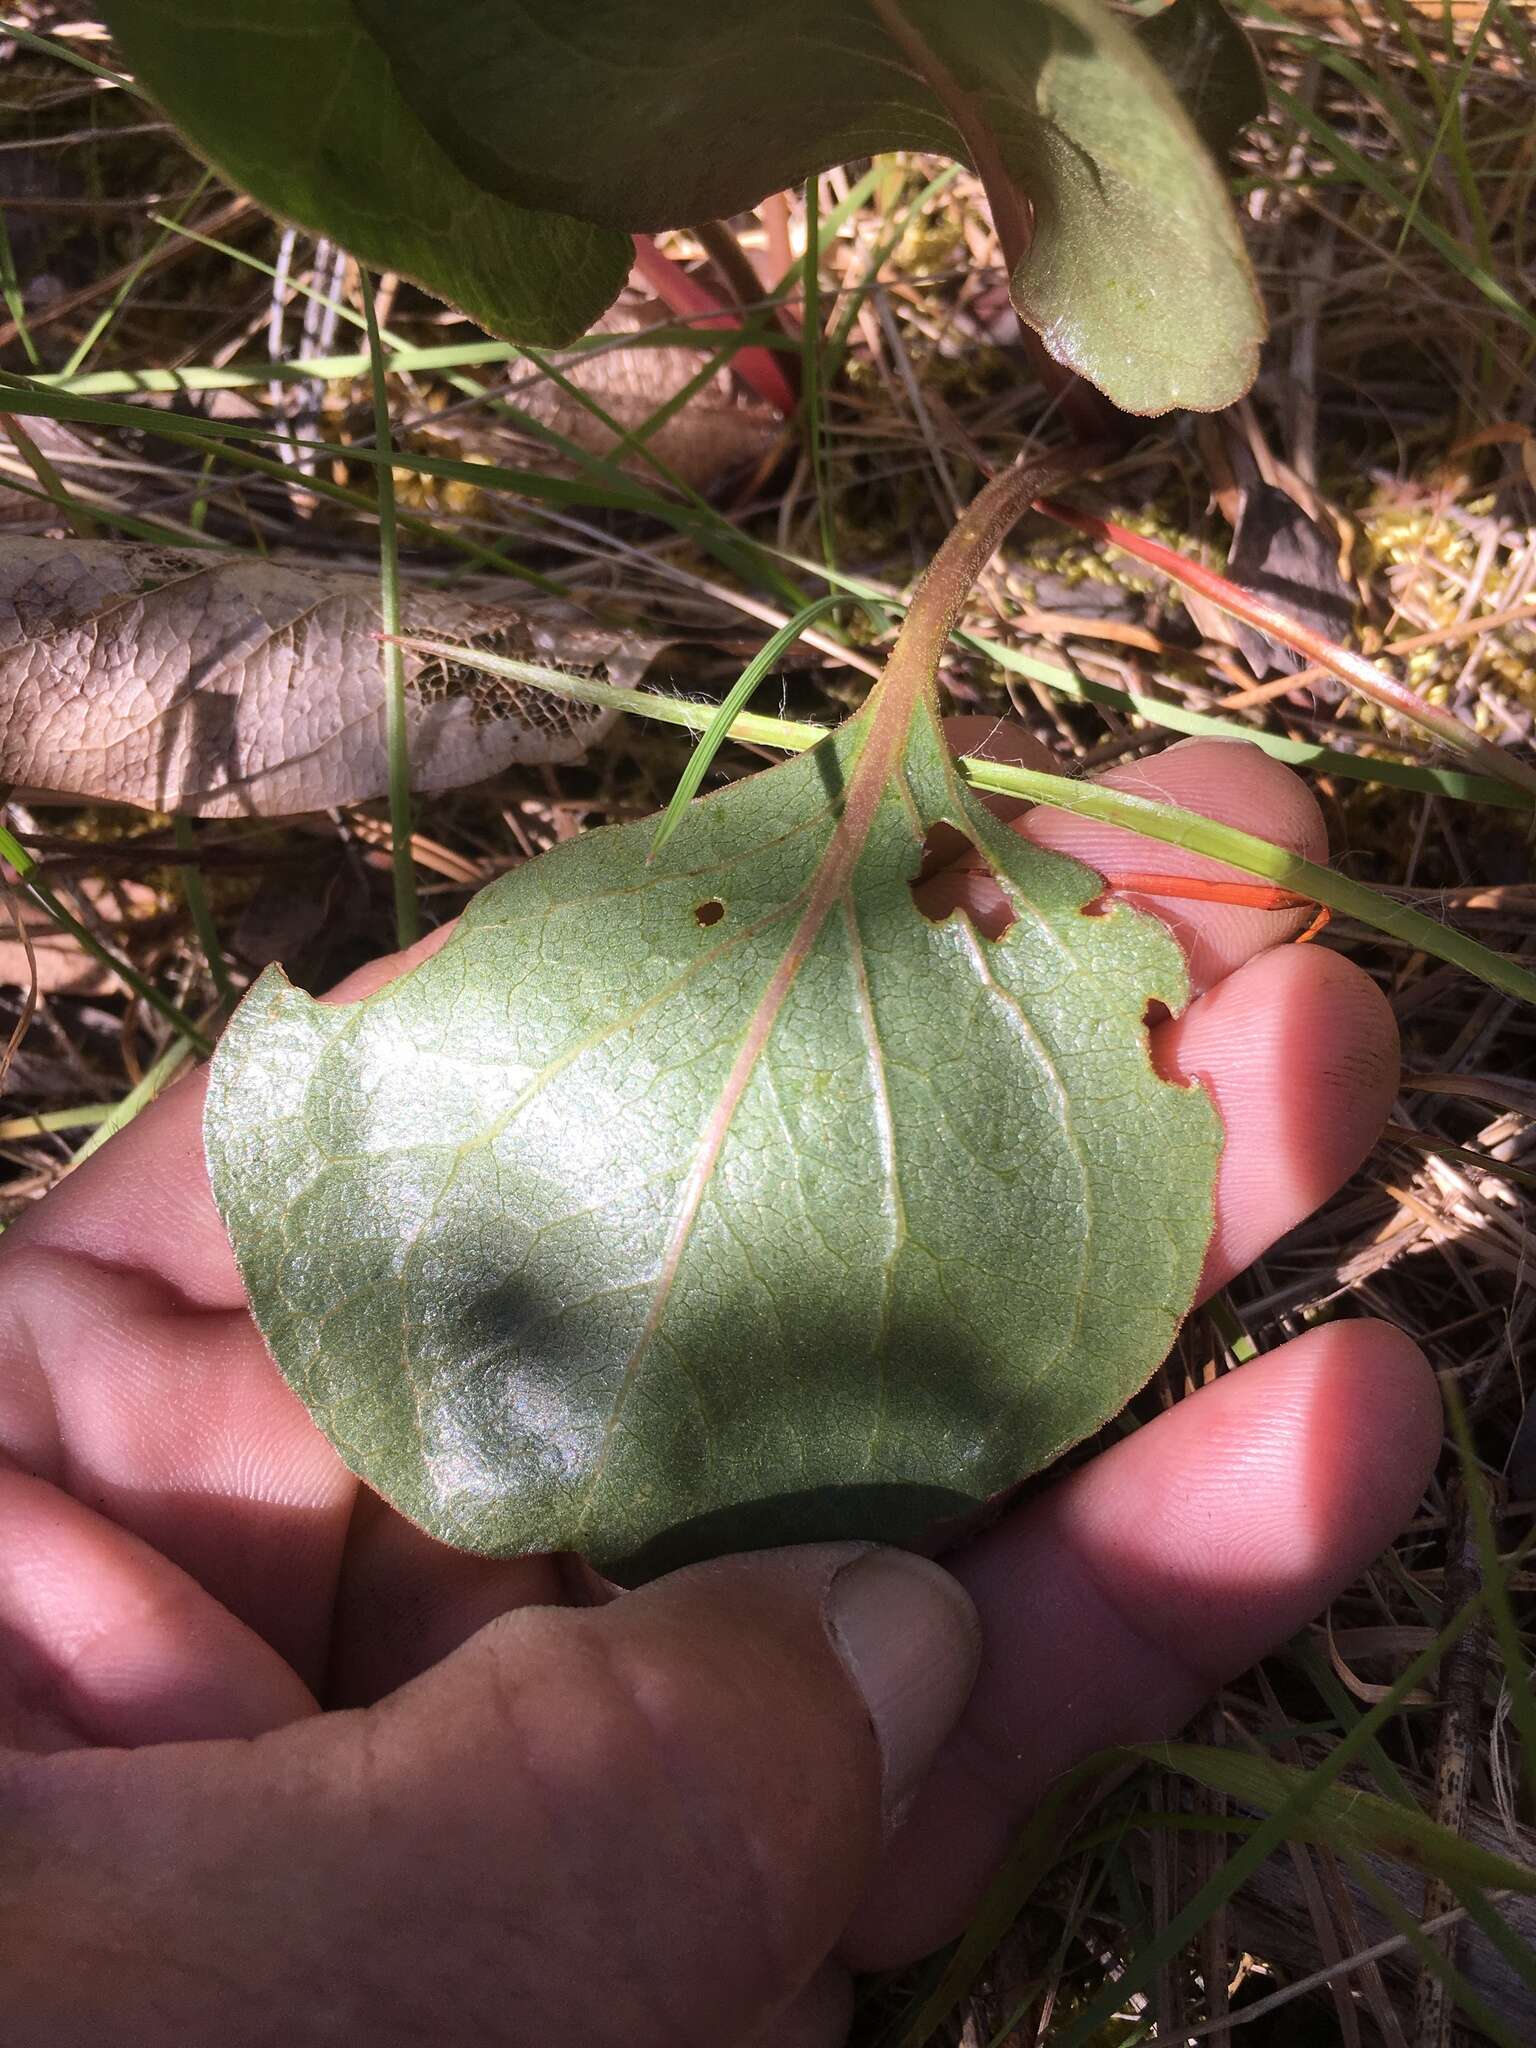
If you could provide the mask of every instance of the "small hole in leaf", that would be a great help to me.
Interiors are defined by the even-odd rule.
[[[1186,1092],[1197,1086],[1200,1076],[1179,1066],[1177,1039],[1161,1033],[1160,1027],[1170,1021],[1170,1011],[1160,999],[1152,998],[1146,1004],[1143,1015],[1143,1026],[1153,1069],[1162,1082]]]
[[[698,904],[695,909],[695,916],[700,926],[709,927],[718,923],[725,915],[725,905],[720,899],[710,899]]]
[[[915,906],[930,922],[940,922],[955,910],[963,911],[983,935],[994,942],[1005,938],[1017,915],[990,861],[971,839],[949,824],[942,822],[933,825],[925,839],[919,873],[911,884]]]

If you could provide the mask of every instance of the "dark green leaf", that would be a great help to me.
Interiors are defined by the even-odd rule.
[[[982,494],[916,599],[883,679],[860,714],[810,752],[694,806],[654,863],[649,821],[595,832],[518,869],[478,897],[443,950],[404,979],[343,1011],[322,1006],[269,972],[238,1011],[215,1060],[206,1121],[212,1184],[273,1356],[351,1465],[413,1518],[449,1542],[496,1553],[570,1547],[631,1578],[729,1548],[841,1535],[910,1542],[1046,1463],[1114,1413],[1158,1363],[1193,1296],[1209,1231],[1220,1126],[1206,1097],[1155,1077],[1142,1024],[1148,1000],[1184,1001],[1183,962],[1163,928],[1123,907],[1088,917],[1098,878],[1001,827],[966,788],[943,744],[932,677],[951,622],[958,562],[972,575],[1031,486],[1016,476]],[[994,943],[958,914],[934,924],[911,896],[926,830],[944,819],[966,831],[1002,877],[1017,921]]]
[[[144,79],[206,154],[265,203],[429,284],[499,331],[527,341],[572,338],[616,291],[622,234],[727,216],[814,170],[891,147],[938,151],[972,161],[987,183],[1012,265],[1014,302],[1052,354],[1136,414],[1227,405],[1251,383],[1264,323],[1225,184],[1162,70],[1136,33],[1099,0],[793,0],[456,0],[278,0],[235,23],[184,0],[109,0],[108,16]]]
[[[1163,71],[1209,147],[1221,158],[1232,146],[1243,129],[1263,114],[1267,104],[1266,82],[1250,41],[1220,0],[1172,0],[1170,4],[1140,24],[1140,39]]]
[[[108,0],[111,32],[136,73],[195,147],[233,184],[279,216],[335,239],[366,264],[403,272],[457,305],[490,330],[534,345],[563,345],[584,331],[613,300],[630,271],[630,239],[602,226],[509,202],[467,180],[408,108],[377,45],[361,28],[349,0],[258,0],[242,9],[181,0]]]

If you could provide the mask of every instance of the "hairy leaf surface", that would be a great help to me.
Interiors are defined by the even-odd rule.
[[[1240,67],[1216,0],[1199,0],[1200,34],[1165,28],[1156,53],[1101,0],[702,0],[267,0],[209,8],[199,0],[109,0],[107,14],[132,63],[197,147],[265,204],[442,293],[495,331],[528,342],[573,340],[615,296],[627,265],[628,233],[725,218],[815,170],[890,148],[932,150],[971,161],[986,181],[1011,260],[1013,301],[1053,354],[1135,414],[1227,405],[1251,384],[1264,323],[1225,184],[1166,70],[1190,84],[1199,118],[1236,104],[1228,76]]]
[[[129,543],[0,537],[0,781],[52,792],[207,816],[274,815],[324,809],[381,795],[389,787],[377,575],[306,567],[237,554]],[[564,706],[440,659],[406,655],[407,717],[417,787],[444,788],[480,780],[513,763],[573,761],[610,724],[612,714]],[[603,663],[617,683],[638,680],[653,645],[584,622],[573,605],[480,605],[450,593],[407,585],[401,600],[406,631],[444,633],[491,651],[544,654],[590,668]]]
[[[436,956],[357,1006],[327,1009],[269,971],[238,1011],[215,1060],[206,1121],[211,1177],[259,1323],[279,1364],[353,1468],[440,1538],[491,1553],[570,1547],[628,1578],[739,1546],[844,1535],[909,1542],[1041,1466],[1115,1412],[1157,1364],[1191,1301],[1208,1236],[1220,1129],[1208,1099],[1155,1078],[1142,1024],[1149,999],[1182,1005],[1183,960],[1162,926],[1124,907],[1091,916],[1099,878],[1009,832],[966,790],[944,746],[931,678],[953,615],[956,560],[972,574],[1021,502],[1016,481],[978,500],[918,597],[884,676],[861,713],[811,752],[693,806],[653,864],[649,820],[596,832],[524,865],[481,894]],[[1017,918],[995,943],[959,914],[932,923],[911,896],[926,831],[940,819],[958,825],[996,866]]]

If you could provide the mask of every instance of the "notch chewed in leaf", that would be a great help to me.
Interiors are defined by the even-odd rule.
[[[496,1554],[570,1548],[626,1580],[729,1549],[837,1536],[913,1543],[1045,1464],[1116,1412],[1154,1369],[1193,1299],[1208,1237],[1221,1127],[1207,1097],[1156,1078],[1142,1022],[1148,1000],[1182,1006],[1184,965],[1165,929],[1127,906],[1084,919],[1099,877],[1001,826],[960,779],[940,731],[934,675],[960,600],[1015,516],[1061,473],[1052,465],[995,480],[968,511],[921,586],[884,674],[860,712],[811,751],[693,805],[653,860],[648,820],[592,832],[516,869],[477,897],[442,950],[400,980],[348,1008],[322,1007],[269,969],[234,1016],[214,1063],[205,1125],[212,1181],[258,1321],[278,1363],[349,1464],[409,1516],[448,1542]],[[975,845],[1009,899],[1013,923],[993,942],[964,915],[918,915],[911,889],[928,832],[944,821]]]

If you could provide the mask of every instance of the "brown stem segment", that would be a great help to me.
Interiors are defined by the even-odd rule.
[[[1040,495],[1094,468],[1105,456],[1102,446],[1069,450],[1019,462],[992,479],[966,509],[941,546],[917,588],[896,643],[871,696],[876,728],[892,726],[903,740],[917,703],[926,695],[937,704],[937,670],[960,609],[1008,530]]]
[[[958,131],[985,192],[1011,284],[1030,247],[1035,229],[1032,203],[1007,168],[998,140],[972,93],[964,89],[896,0],[872,0],[873,8],[891,38],[934,93]],[[1024,348],[1048,396],[1060,406],[1068,426],[1079,440],[1101,440],[1123,415],[1074,371],[1051,355],[1039,333],[1025,321],[1014,302]]]
[[[1164,545],[1113,522],[1042,497],[1037,509],[1076,530],[1113,544],[1236,617],[1304,655],[1311,663],[1334,674],[1370,700],[1409,719],[1528,795],[1536,796],[1536,768],[1486,740],[1449,712],[1430,704],[1363,657],[1331,641],[1264,598]]]

